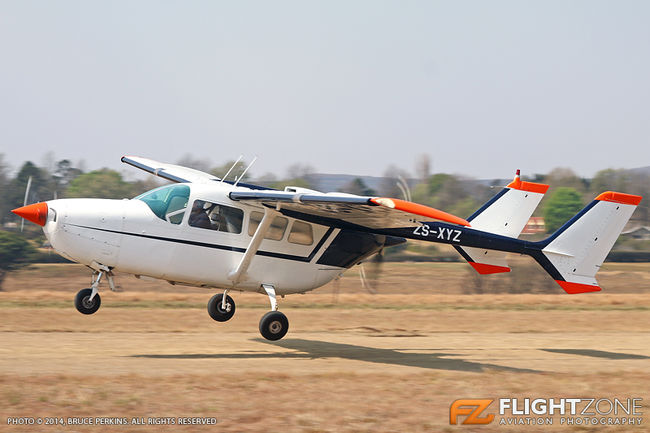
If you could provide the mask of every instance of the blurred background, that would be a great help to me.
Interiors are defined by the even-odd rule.
[[[533,241],[549,234],[602,191],[613,190],[645,196],[607,260],[614,261],[647,261],[650,250],[650,108],[649,2],[628,0],[615,7],[609,1],[540,2],[420,1],[236,2],[190,1],[40,2],[0,2],[0,230],[7,235],[21,231],[21,221],[9,211],[26,203],[66,197],[130,198],[159,185],[155,179],[119,163],[121,155],[132,154],[187,166],[223,176],[239,154],[246,155],[237,173],[256,155],[260,158],[247,174],[247,181],[277,188],[292,184],[318,190],[407,198],[466,218],[510,180],[518,168],[525,179],[552,185],[522,236]],[[447,247],[414,243],[385,251],[385,261],[457,261],[459,255]],[[30,254],[31,261],[60,260],[48,252],[39,228],[27,223],[23,234],[41,253]]]

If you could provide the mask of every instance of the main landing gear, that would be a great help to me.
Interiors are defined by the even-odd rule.
[[[94,271],[93,274],[92,283],[91,287],[80,290],[75,297],[74,303],[76,308],[80,313],[88,315],[95,313],[101,307],[101,298],[98,292],[98,287],[103,275],[105,274],[108,280],[110,289],[115,292],[115,286],[113,278],[113,274],[110,268],[105,268],[100,271]]]
[[[287,317],[279,311],[274,286],[263,284],[262,287],[266,292],[269,297],[271,305],[271,311],[265,314],[261,319],[259,325],[259,329],[262,336],[268,340],[274,341],[283,338],[288,331],[289,325]]]
[[[287,317],[281,311],[269,311],[260,319],[259,328],[261,334],[265,339],[273,341],[281,339],[287,333],[289,325]]]
[[[210,317],[216,321],[221,322],[227,321],[233,317],[235,313],[235,302],[231,297],[227,295],[228,290],[225,290],[223,294],[214,295],[210,300],[207,307]]]
[[[279,311],[274,287],[270,285],[262,285],[268,296],[271,304],[271,310],[262,317],[259,324],[259,329],[262,336],[268,340],[274,341],[283,338],[289,329],[289,325],[287,317]],[[228,290],[225,290],[223,294],[214,295],[210,300],[207,307],[210,317],[216,321],[223,322],[227,321],[232,318],[235,312],[235,304],[232,298],[227,295]]]

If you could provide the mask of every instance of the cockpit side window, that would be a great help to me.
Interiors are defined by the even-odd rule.
[[[193,204],[188,223],[190,226],[237,234],[241,233],[244,214],[242,210],[237,208],[232,207],[201,200],[195,200]]]
[[[188,203],[190,192],[189,186],[185,185],[168,185],[153,190],[140,195],[134,198],[144,201],[158,218],[165,220],[173,224],[180,224],[183,218]]]

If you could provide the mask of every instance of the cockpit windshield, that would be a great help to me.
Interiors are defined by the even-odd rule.
[[[173,224],[180,224],[183,218],[187,206],[190,193],[190,188],[186,185],[168,185],[144,193],[134,198],[145,202],[151,209],[156,216]]]

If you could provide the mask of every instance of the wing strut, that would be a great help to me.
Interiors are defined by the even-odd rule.
[[[242,278],[249,267],[252,260],[259,248],[268,230],[273,219],[279,212],[265,206],[264,215],[253,236],[240,262],[236,268],[229,273],[228,277],[233,283],[233,287],[243,280]]]

